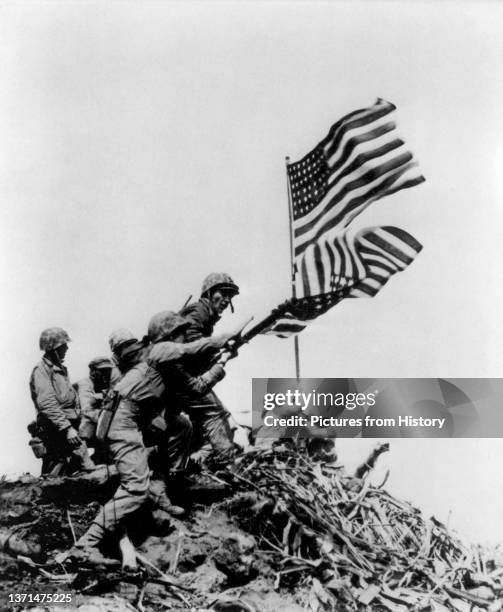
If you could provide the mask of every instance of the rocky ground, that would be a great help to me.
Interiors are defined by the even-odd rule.
[[[69,593],[73,601],[65,609],[93,612],[128,610],[152,611],[167,610],[280,612],[310,610],[362,611],[367,610],[402,612],[409,610],[469,612],[473,610],[503,610],[503,560],[498,552],[466,547],[435,519],[424,519],[419,510],[389,495],[383,488],[369,486],[363,469],[356,478],[346,475],[340,466],[319,462],[306,453],[282,448],[266,451],[250,451],[228,466],[208,465],[206,471],[194,478],[191,486],[179,492],[177,501],[185,505],[188,513],[182,520],[170,518],[160,511],[148,507],[138,514],[129,530],[138,551],[138,571],[123,572],[119,552],[110,544],[103,549],[110,561],[96,564],[93,560],[55,562],[56,553],[69,549],[91,522],[101,502],[111,495],[117,482],[112,469],[90,479],[54,479],[44,481],[27,476],[15,482],[0,482],[0,600],[3,610],[61,610],[61,606],[32,600],[37,593]],[[31,594],[31,601],[8,602],[10,594]]]

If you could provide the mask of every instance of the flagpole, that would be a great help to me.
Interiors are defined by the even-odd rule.
[[[285,161],[287,185],[288,204],[289,222],[290,250],[291,276],[291,280],[292,298],[296,298],[295,273],[294,251],[293,246],[293,210],[290,183],[288,173],[288,166],[290,159],[287,155]],[[299,347],[298,335],[294,335],[294,342],[295,364],[296,377],[298,381],[300,378],[300,370]]]

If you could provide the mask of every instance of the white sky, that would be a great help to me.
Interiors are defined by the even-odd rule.
[[[28,447],[25,426],[34,415],[27,384],[30,372],[39,359],[38,336],[43,328],[59,324],[74,338],[66,361],[73,379],[83,377],[90,358],[107,352],[109,331],[124,325],[143,335],[150,315],[164,308],[178,309],[209,271],[227,270],[242,287],[235,316],[226,315],[221,328],[228,327],[250,315],[261,317],[289,295],[289,251],[284,156],[295,160],[307,153],[342,115],[382,97],[398,105],[400,131],[418,158],[427,183],[374,204],[354,225],[393,224],[411,232],[425,247],[408,271],[394,278],[374,300],[347,300],[301,334],[301,373],[313,377],[499,377],[503,360],[503,326],[501,322],[502,183],[498,176],[503,160],[502,115],[503,11],[499,3],[261,2],[4,2],[0,2],[0,154],[2,335],[1,380],[2,414],[0,472],[13,473],[39,469]],[[475,539],[503,541],[502,440],[410,440],[394,442],[385,464],[391,468],[390,489],[445,519],[452,508],[451,524]],[[246,421],[251,404],[251,377],[294,376],[292,342],[263,337],[254,341],[229,368],[218,392],[239,420]],[[369,442],[341,442],[341,453],[350,459],[365,454]]]

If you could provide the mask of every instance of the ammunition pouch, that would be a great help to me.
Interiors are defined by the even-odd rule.
[[[38,437],[32,437],[29,444],[35,457],[39,459],[44,458],[47,454],[47,448],[42,440]]]
[[[108,434],[112,421],[121,399],[119,393],[114,390],[109,392],[103,401],[103,406],[97,422],[96,431],[96,439],[101,442],[104,442]]]
[[[39,430],[40,426],[38,425],[37,421],[33,421],[28,424],[27,429],[31,436],[33,437],[39,435]]]
[[[27,427],[27,429],[31,436],[29,443],[32,451],[36,458],[44,458],[47,454],[47,448],[43,440],[43,432],[40,426],[36,421],[32,421]]]

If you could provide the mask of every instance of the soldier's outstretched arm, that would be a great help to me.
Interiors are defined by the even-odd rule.
[[[148,354],[147,361],[150,365],[154,366],[165,363],[178,360],[184,357],[205,355],[209,356],[224,346],[228,339],[227,335],[223,335],[204,338],[191,342],[185,343],[177,343],[169,341],[160,342],[153,345]]]
[[[225,375],[224,366],[225,361],[220,361],[207,370],[204,374],[197,376],[193,376],[186,371],[180,363],[173,364],[170,369],[170,382],[177,391],[192,397],[199,397],[208,393],[216,383],[223,379]]]

